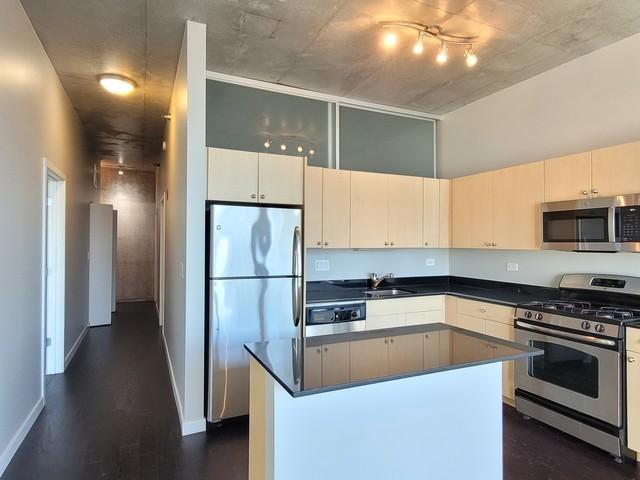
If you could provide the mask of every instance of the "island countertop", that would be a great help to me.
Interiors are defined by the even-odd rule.
[[[353,333],[323,336],[274,340],[246,344],[245,349],[291,396],[297,397],[421,375],[491,363],[523,359],[544,353],[540,350],[528,346],[473,332],[441,323],[429,324]]]

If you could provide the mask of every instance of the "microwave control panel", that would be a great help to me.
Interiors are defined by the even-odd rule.
[[[640,206],[616,207],[616,242],[640,242]]]

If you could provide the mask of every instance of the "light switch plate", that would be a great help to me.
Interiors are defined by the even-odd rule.
[[[519,270],[519,264],[517,263],[507,262],[506,265],[506,270],[509,271],[514,272],[518,272]]]
[[[315,271],[329,271],[330,269],[330,264],[329,260],[316,260],[315,263]]]
[[[435,259],[433,258],[427,258],[426,261],[426,266],[435,266]]]

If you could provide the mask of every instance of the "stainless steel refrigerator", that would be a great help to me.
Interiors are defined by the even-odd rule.
[[[299,208],[284,208],[214,204],[209,206],[208,279],[208,395],[207,419],[210,423],[249,413],[249,356],[243,347],[244,343],[281,338],[300,337],[303,311],[302,244],[301,225],[302,213]]]

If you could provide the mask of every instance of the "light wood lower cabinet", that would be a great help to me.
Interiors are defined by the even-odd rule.
[[[627,404],[628,408],[627,417],[627,425],[628,447],[636,452],[640,452],[640,353],[633,351],[626,351],[627,381]]]
[[[513,360],[512,361],[502,363],[503,375],[503,396],[514,402],[515,400],[515,368]],[[501,323],[487,320],[485,326],[485,331],[486,335],[492,336],[509,341],[515,341],[515,331],[513,326],[508,325]],[[498,344],[496,344],[496,355],[501,355],[503,348]]]
[[[472,316],[461,313],[457,313],[453,322],[452,321],[452,325],[464,329],[479,333],[485,333],[485,319]]]
[[[389,357],[388,338],[374,338],[376,339],[360,340],[354,341],[350,343],[350,353],[351,381],[357,381],[380,377],[388,374],[389,362]]]
[[[305,388],[316,388],[347,383],[350,381],[350,343],[337,343],[333,344],[319,345],[305,348],[304,369],[304,376],[303,380]]]
[[[373,300],[365,302],[367,311],[365,324],[367,330],[371,330],[411,325],[419,325],[440,322],[444,321],[444,296],[440,295],[430,296],[403,298]]]
[[[402,313],[394,313],[396,314],[376,315],[371,315],[367,314],[365,324],[366,330],[373,330],[406,326],[406,314]]]
[[[394,337],[390,337],[388,345],[389,347],[389,374],[393,375],[418,371],[424,369],[423,360],[424,338],[422,334],[409,335]]]

